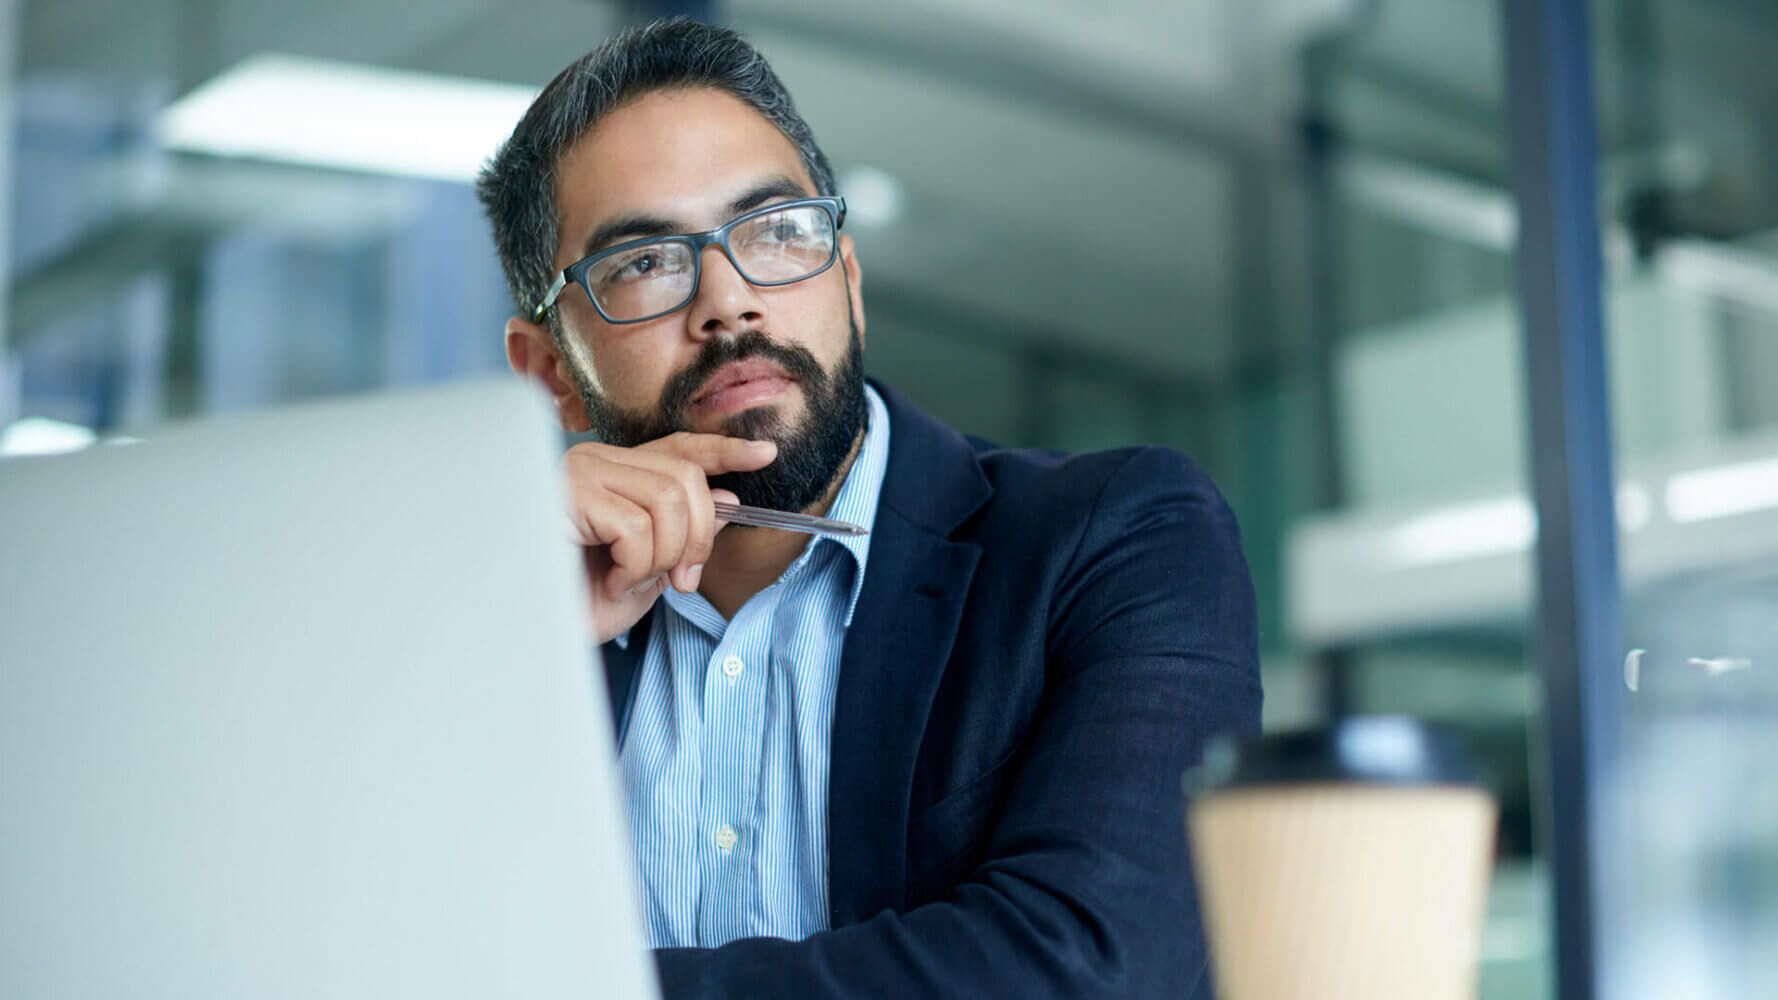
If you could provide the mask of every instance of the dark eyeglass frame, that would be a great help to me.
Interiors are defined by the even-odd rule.
[[[838,235],[846,214],[845,199],[835,196],[821,196],[772,203],[747,212],[712,230],[698,233],[643,237],[606,248],[576,262],[559,273],[543,300],[533,310],[532,321],[541,322],[570,282],[580,286],[602,319],[611,324],[631,324],[649,321],[678,311],[695,299],[701,284],[703,250],[712,245],[719,247],[739,275],[756,287],[775,287],[808,280],[831,268],[838,256]],[[669,243],[685,244],[692,250],[693,278],[686,297],[672,308],[634,319],[614,319],[605,312],[586,280],[591,268],[604,258],[643,246]],[[835,234],[834,243],[826,262],[810,273],[788,280],[761,282],[749,277],[736,259],[728,242],[729,233],[736,227],[750,220],[771,213],[804,206],[820,207],[827,212]]]

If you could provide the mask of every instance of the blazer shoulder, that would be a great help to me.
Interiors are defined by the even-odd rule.
[[[981,448],[976,457],[992,489],[991,499],[975,514],[970,534],[996,551],[1027,550],[1051,553],[1045,561],[1073,562],[1096,559],[1103,550],[1175,537],[1190,537],[1194,546],[1209,544],[1219,550],[1240,551],[1240,533],[1233,511],[1209,476],[1197,463],[1170,447],[1148,445],[1075,453],[1031,449]],[[1151,529],[1167,526],[1169,532],[1150,537]]]
[[[1125,655],[1173,655],[1185,650],[1215,654],[1251,674],[1257,661],[1257,610],[1235,514],[1206,471],[1179,451],[1158,445],[1080,453],[988,450],[980,458],[995,491],[977,535],[995,552],[1029,554],[1025,559],[999,560],[1022,600],[1040,594],[1047,616],[1045,647],[1052,663],[1084,663]]]
[[[1095,509],[1116,509],[1131,504],[1168,499],[1196,501],[1222,513],[1228,505],[1208,473],[1197,463],[1173,447],[1146,445],[1082,452],[1004,448],[972,438],[977,458],[998,499],[1016,501],[1021,505],[1049,506],[1044,500],[1062,504],[1064,509],[1083,513]]]

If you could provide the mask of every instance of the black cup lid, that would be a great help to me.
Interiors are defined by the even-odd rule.
[[[1325,728],[1274,733],[1244,738],[1225,736],[1211,740],[1202,766],[1186,773],[1184,783],[1188,796],[1215,790],[1282,784],[1347,783],[1398,785],[1476,785],[1480,780],[1456,736],[1448,730],[1403,716],[1350,717]]]

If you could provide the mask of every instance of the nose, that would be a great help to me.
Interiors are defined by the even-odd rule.
[[[721,248],[713,245],[703,249],[699,287],[690,307],[687,319],[689,331],[694,338],[707,339],[724,336],[736,336],[746,330],[764,327],[766,306],[757,288],[744,278]]]

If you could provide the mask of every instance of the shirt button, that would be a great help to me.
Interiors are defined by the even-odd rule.
[[[722,669],[725,675],[731,679],[739,678],[744,668],[744,663],[739,657],[731,655],[726,658],[722,664]]]
[[[731,852],[738,841],[738,833],[730,826],[725,824],[716,831],[715,838],[716,845],[722,852],[727,853]]]

